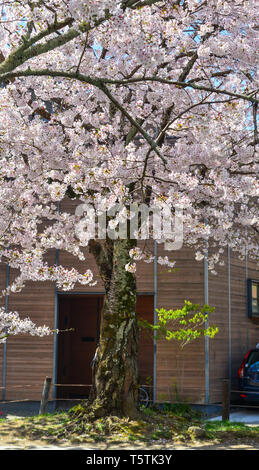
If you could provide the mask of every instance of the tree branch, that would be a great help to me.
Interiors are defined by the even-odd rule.
[[[191,82],[192,81],[187,82],[183,82],[176,80],[165,79],[160,77],[155,76],[149,77],[144,76],[142,77],[133,78],[126,80],[116,80],[101,78],[100,79],[103,83],[119,85],[126,85],[143,82],[158,82],[176,86],[180,88],[185,88],[189,87],[198,90],[212,92],[218,94],[222,94],[230,96],[237,98],[243,99],[252,103],[258,103],[259,100],[250,95],[257,93],[255,90],[249,94],[243,95],[245,94],[236,93],[226,90],[207,86],[197,85]]]
[[[153,151],[156,153],[165,165],[167,161],[164,156],[160,152],[156,143],[134,118],[129,114],[122,104],[117,101],[116,99],[110,92],[105,84],[103,79],[89,77],[76,72],[65,72],[53,71],[48,69],[42,70],[34,70],[28,69],[24,71],[13,72],[9,73],[3,75],[0,79],[4,80],[8,80],[12,78],[24,77],[33,76],[41,76],[60,77],[77,80],[87,83],[101,90],[109,99],[121,112],[129,121],[140,133],[148,143]]]
[[[8,56],[0,66],[0,75],[14,70],[28,60],[55,49],[62,46],[81,35],[82,33],[86,33],[102,24],[104,22],[112,17],[112,16],[107,9],[104,16],[92,22],[82,23],[78,29],[72,28],[74,21],[71,17],[67,18],[60,22],[54,21],[54,23],[49,25],[44,31],[42,31],[35,36],[30,38],[26,37],[21,46],[20,46]],[[132,0],[128,0],[121,3],[124,10],[128,8],[133,9],[145,6],[150,6],[162,0],[146,0],[140,1]],[[46,38],[52,34],[66,27],[66,26],[70,26],[70,30],[58,36],[59,37],[51,38],[43,44],[36,44],[42,39]]]
[[[146,132],[137,121],[132,118],[132,117],[124,108],[113,96],[108,89],[101,80],[101,83],[99,87],[116,107],[124,114],[134,127],[136,127],[141,134],[149,144],[151,148],[159,157],[163,162],[166,165],[167,161],[164,156],[160,152],[156,143]]]
[[[0,75],[10,72],[25,62],[30,58],[34,57],[40,54],[42,49],[47,47],[47,45],[54,41],[61,41],[62,36],[51,40],[44,44],[36,45],[39,41],[52,34],[72,24],[73,20],[71,17],[61,22],[56,22],[51,25],[49,25],[47,29],[39,33],[35,36],[27,39],[1,63],[0,68]]]

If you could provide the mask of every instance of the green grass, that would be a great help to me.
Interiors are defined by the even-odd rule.
[[[243,423],[226,421],[210,421],[205,424],[206,437],[210,439],[215,439],[227,437],[238,438],[251,438],[255,439],[259,441],[259,426],[249,426]]]

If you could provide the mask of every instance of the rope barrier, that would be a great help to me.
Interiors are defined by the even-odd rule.
[[[54,403],[59,401],[66,402],[64,401],[70,402],[74,402],[78,401],[81,402],[85,399],[83,397],[81,398],[61,398],[49,399],[48,402],[50,403]],[[179,401],[172,401],[174,402],[164,400],[160,402],[159,401],[155,402],[158,404],[175,405],[196,405],[195,403],[191,403]],[[30,402],[33,400],[29,399],[20,399],[18,400],[8,400],[0,401],[0,406],[6,404],[8,405],[14,403],[21,403]],[[246,408],[259,409],[259,405],[250,405],[234,404],[230,404],[231,409],[243,408],[248,409]],[[150,399],[150,400],[147,401],[151,403],[154,401]]]
[[[223,388],[215,388],[210,390],[211,394],[219,392],[221,395],[221,401],[217,404],[222,404],[222,420],[223,418],[223,414],[228,417],[230,408],[248,408],[248,403],[242,404],[231,402],[230,397],[231,395],[236,394],[242,395],[249,400],[249,395],[258,395],[259,399],[259,391],[247,390],[240,390],[230,389],[229,384],[229,380],[223,380]],[[67,397],[49,398],[49,392],[51,387],[76,388],[91,388],[93,384],[67,384],[51,383],[51,378],[46,377],[43,388],[41,406],[43,410],[47,406],[48,401],[52,402],[67,401],[73,402],[85,400],[87,397],[73,397],[65,398]],[[195,403],[191,403],[190,399],[185,401],[181,401],[174,399],[168,400],[168,398],[164,401],[162,397],[166,395],[170,397],[170,393],[167,395],[166,391],[160,394],[161,399],[156,401],[157,404],[164,404],[195,405]],[[16,385],[4,387],[0,387],[0,389],[5,390],[5,392],[22,389],[38,387],[43,384],[36,383],[34,384],[30,384]],[[31,401],[28,397],[24,399],[8,400],[0,401],[0,405],[6,403],[8,404],[13,403],[21,403]],[[184,391],[188,393],[188,389],[194,391],[201,391],[201,387],[193,387],[185,387]],[[148,396],[150,395],[144,391],[146,395],[143,399],[145,403],[152,403],[152,399]],[[140,385],[140,389],[149,389],[152,391],[154,385],[146,385]],[[249,407],[255,409],[259,409],[259,405],[249,403]],[[224,419],[229,419],[225,417]]]
[[[6,392],[10,390],[21,388],[34,388],[40,386],[42,386],[42,383],[37,383],[33,384],[30,384],[16,385],[4,387],[0,387],[0,390],[6,390]],[[92,384],[64,384],[54,383],[50,385],[53,387],[92,387]],[[243,393],[248,394],[259,395],[259,391],[247,390],[237,390],[233,389],[229,391],[232,393]],[[201,391],[201,387],[194,387],[190,386],[190,387],[186,386],[188,387],[184,387],[184,391],[187,390],[197,390]],[[220,392],[223,390],[220,388],[215,388],[210,390],[211,394],[215,393],[216,392]],[[142,384],[139,386],[152,389],[154,387],[151,385]]]
[[[38,384],[36,383],[32,385],[25,384],[23,385],[17,385],[5,387],[0,387],[0,390],[3,389],[7,391],[19,388],[31,387],[42,386],[42,383]],[[54,384],[56,383],[50,385],[53,387],[55,386],[58,387],[92,387],[92,384]],[[152,385],[141,385],[142,387],[149,388],[153,388]]]

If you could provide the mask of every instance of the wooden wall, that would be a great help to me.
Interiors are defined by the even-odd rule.
[[[209,323],[215,325],[219,328],[219,332],[214,338],[209,340],[208,354],[205,358],[205,342],[203,338],[181,349],[176,342],[160,341],[157,346],[157,398],[159,402],[163,400],[198,403],[205,403],[208,396],[209,403],[217,403],[221,401],[222,393],[222,382],[224,378],[230,378],[233,399],[237,398],[238,382],[237,377],[238,369],[247,350],[254,347],[259,341],[259,321],[247,317],[246,282],[247,278],[259,279],[259,268],[254,261],[240,260],[236,254],[226,249],[224,256],[224,266],[217,266],[217,276],[208,272],[208,303],[215,308],[215,312],[211,315]],[[204,279],[204,262],[195,262],[192,250],[184,249],[172,253],[179,267],[179,271],[172,275],[163,268],[158,268],[158,307],[173,308],[180,307],[186,299],[203,304],[205,300]],[[206,390],[205,375],[205,368],[208,368],[209,382],[208,390]]]
[[[7,341],[7,366],[5,399],[10,400],[21,400],[25,399],[36,400],[40,400],[44,380],[46,376],[52,376],[53,360],[53,335],[41,338],[27,335],[22,335],[10,336]],[[29,317],[36,325],[41,325],[45,324],[51,328],[54,328],[54,308],[55,292],[53,284],[49,282],[36,283],[34,282],[28,282],[25,288],[19,293],[12,293],[9,297],[8,307],[9,311],[18,311],[19,315],[23,318]],[[17,273],[12,269],[10,269],[10,283],[14,279]],[[54,263],[55,257],[53,252],[49,257],[50,263]]]
[[[181,348],[178,343],[174,341],[160,340],[157,344],[157,400],[162,401],[197,402],[195,403],[204,402],[204,339],[200,339]],[[183,306],[185,300],[203,304],[204,300],[204,291],[203,287],[204,281],[203,264],[195,261],[193,251],[188,248],[183,248],[182,250],[170,252],[170,259],[177,261],[175,266],[179,269],[176,273],[168,272],[165,266],[158,267],[157,279],[157,308],[178,308]],[[158,256],[163,254],[163,249],[162,245],[158,245]]]
[[[252,320],[247,317],[246,302],[246,282],[247,278],[259,279],[259,270],[254,261],[240,260],[236,254],[231,251],[226,250],[224,256],[225,265],[217,268],[218,275],[209,274],[209,304],[216,307],[215,316],[215,321],[219,329],[219,333],[210,342],[209,358],[210,378],[210,401],[213,403],[221,401],[222,391],[222,379],[227,378],[231,379],[232,398],[237,400],[238,380],[238,369],[247,350],[254,347],[258,341],[259,335],[259,325],[258,320]]]
[[[210,403],[221,401],[221,391],[222,379],[228,377],[229,367],[229,358],[231,358],[231,374],[234,387],[240,362],[247,349],[259,342],[259,324],[246,317],[246,277],[259,279],[259,272],[254,263],[241,261],[231,252],[230,257],[230,274],[228,270],[228,256],[225,252],[225,266],[217,267],[218,275],[209,274],[209,305],[217,307],[210,322],[218,324],[219,332],[213,340],[209,340],[209,357],[205,358],[205,342],[203,338],[181,349],[176,342],[161,340],[157,342],[156,397],[158,401],[186,401],[194,403],[205,403],[205,369],[206,359],[209,359],[209,387]],[[52,376],[54,347],[53,336],[42,338],[35,338],[27,335],[8,338],[7,345],[7,367],[5,400],[20,400],[25,399],[40,400],[43,382],[46,375]],[[176,273],[168,272],[167,267],[157,264],[157,308],[180,308],[186,299],[196,303],[204,304],[204,263],[195,261],[193,250],[187,248],[165,253],[174,261],[179,269]],[[49,283],[29,283],[21,293],[9,295],[9,311],[16,310],[23,316],[29,316],[37,324],[45,324],[54,328],[55,296],[55,286]],[[68,253],[59,252],[59,263],[68,267],[72,264],[82,272],[87,268],[94,269],[98,282],[94,287],[75,285],[75,292],[103,292],[104,288],[97,271],[93,257],[86,251],[86,262],[80,261]],[[154,293],[154,263],[148,264],[139,264],[137,283],[139,293]],[[5,288],[6,276],[6,266],[0,266],[0,289]],[[1,387],[3,378],[3,345],[0,345],[0,361]],[[49,256],[50,263],[55,263],[56,252],[52,251]],[[163,245],[157,244],[158,256],[163,254]],[[73,201],[69,201],[66,209],[73,211]],[[148,245],[152,252],[153,246],[152,240]],[[10,275],[12,281],[15,274],[12,269]],[[0,299],[0,306],[4,304],[4,299]],[[228,283],[230,275],[230,287]]]
[[[224,266],[216,266],[217,275],[213,275],[209,271],[208,276],[208,301],[209,305],[215,307],[214,318],[214,323],[218,327],[219,331],[213,339],[209,341],[209,378],[210,376],[209,391],[210,401],[213,403],[221,399],[221,384],[223,379],[227,378],[228,364],[228,273],[227,256],[224,254]]]

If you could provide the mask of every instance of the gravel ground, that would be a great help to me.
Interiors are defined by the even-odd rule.
[[[14,416],[20,417],[24,417],[35,416],[39,414],[40,406],[40,401],[19,401],[1,402],[0,400],[0,409],[1,417]],[[74,406],[78,402],[67,400],[63,401],[61,400],[56,403],[55,401],[51,401],[47,404],[46,413],[52,413],[59,410],[67,410]]]

